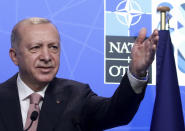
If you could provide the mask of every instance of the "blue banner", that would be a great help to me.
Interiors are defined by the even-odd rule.
[[[151,131],[183,131],[184,129],[184,124],[180,94],[177,76],[175,63],[174,56],[174,52],[170,37],[169,31],[160,31],[159,34],[159,41],[157,49],[157,58],[156,56],[157,61],[156,65],[157,69],[157,73],[156,78],[157,82],[156,83],[156,98],[154,108],[153,116],[151,126]]]

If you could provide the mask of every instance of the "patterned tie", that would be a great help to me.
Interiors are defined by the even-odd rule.
[[[33,111],[37,111],[38,113],[39,114],[40,112],[39,104],[42,98],[42,96],[38,95],[40,94],[34,93],[30,95],[30,105],[28,111],[26,122],[25,129],[27,129],[31,123],[32,121],[30,118],[31,115]],[[37,118],[32,124],[32,125],[28,131],[37,131],[37,128],[39,116],[38,114],[38,117]]]

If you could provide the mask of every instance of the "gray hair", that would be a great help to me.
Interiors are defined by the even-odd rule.
[[[44,24],[51,23],[51,21],[45,18],[36,17],[32,17],[30,18],[24,19],[17,23],[14,27],[11,34],[11,47],[14,48],[17,46],[20,41],[21,37],[18,30],[19,28],[19,26],[26,24],[34,25],[39,24]]]

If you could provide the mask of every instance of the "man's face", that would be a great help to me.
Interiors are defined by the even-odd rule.
[[[31,85],[36,84],[46,84],[50,82],[55,76],[58,70],[60,62],[60,40],[58,32],[55,27],[51,24],[46,24],[28,25],[24,25],[19,28],[19,33],[21,37],[20,41],[16,50],[16,58],[14,62],[14,63],[18,65],[21,78],[25,83],[31,86]]]

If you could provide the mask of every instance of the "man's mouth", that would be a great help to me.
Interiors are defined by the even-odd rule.
[[[43,73],[48,73],[52,71],[53,69],[53,67],[49,66],[51,67],[39,66],[41,67],[36,67]]]

